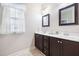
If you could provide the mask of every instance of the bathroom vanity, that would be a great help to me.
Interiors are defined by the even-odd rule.
[[[79,56],[79,38],[78,38],[74,36],[67,36],[57,35],[45,34],[39,33],[35,33],[35,47],[37,48],[43,53],[47,56]]]

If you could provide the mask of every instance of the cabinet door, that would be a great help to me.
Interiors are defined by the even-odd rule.
[[[56,38],[52,37],[50,39],[50,56],[61,56],[62,54],[62,44],[60,43],[61,39]]]
[[[37,48],[41,51],[43,51],[43,35],[37,34],[35,34],[35,44],[36,48]]]
[[[63,40],[63,55],[66,56],[79,56],[79,42],[76,42],[67,40]]]
[[[43,39],[44,40],[43,47],[43,53],[48,56],[49,56],[49,39],[50,41],[49,36],[44,36]]]

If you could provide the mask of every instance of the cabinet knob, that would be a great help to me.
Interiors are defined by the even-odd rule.
[[[62,44],[62,41],[59,42]]]
[[[62,43],[62,41],[58,41],[58,43]]]
[[[57,42],[60,43],[60,41]]]

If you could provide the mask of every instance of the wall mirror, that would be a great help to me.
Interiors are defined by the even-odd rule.
[[[61,9],[59,9],[59,26],[64,25],[69,25],[78,24],[78,4],[76,3],[71,5],[70,5]]]
[[[47,15],[42,16],[42,27],[49,27],[50,25],[50,14],[45,14]]]

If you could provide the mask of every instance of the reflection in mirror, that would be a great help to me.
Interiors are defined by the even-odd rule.
[[[74,12],[74,6],[65,10],[61,11],[61,23],[74,23],[74,15],[75,17]]]
[[[66,25],[70,24],[68,25],[73,24],[77,24],[77,22],[75,21],[79,20],[75,18],[77,18],[77,7],[76,9],[77,5],[78,4],[73,4],[71,5],[66,7],[59,10],[59,25]]]

